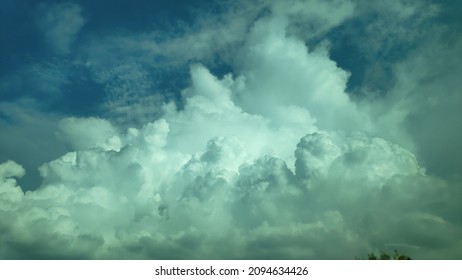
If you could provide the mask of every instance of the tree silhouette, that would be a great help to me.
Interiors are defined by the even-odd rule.
[[[369,253],[367,259],[368,260],[410,260],[412,259],[408,256],[401,254],[396,250],[395,249],[393,254],[388,254],[384,252],[380,253],[380,256],[379,254]]]

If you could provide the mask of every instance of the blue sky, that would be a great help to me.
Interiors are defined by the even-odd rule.
[[[67,258],[98,259],[102,258],[245,259],[253,258],[350,259],[375,251],[397,249],[418,259],[461,259],[461,241],[462,134],[460,82],[461,68],[460,3],[456,1],[389,1],[385,3],[358,0],[164,1],[20,1],[4,0],[0,2],[0,238],[0,258]]]

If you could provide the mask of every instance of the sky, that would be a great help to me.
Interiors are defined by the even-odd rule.
[[[368,253],[396,250],[415,259],[462,259],[462,36],[461,1],[452,0],[403,0],[381,1],[353,0],[240,0],[100,1],[0,0],[0,259],[364,259]]]

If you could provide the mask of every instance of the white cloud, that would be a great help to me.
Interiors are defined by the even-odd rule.
[[[287,24],[284,18],[276,18],[270,17],[258,21],[250,33],[246,44],[241,54],[238,67],[244,73],[246,86],[237,92],[237,103],[249,112],[261,114],[273,120],[273,111],[290,106],[296,106],[306,109],[312,117],[310,121],[323,129],[362,129],[367,128],[367,117],[360,114],[355,105],[349,98],[345,91],[348,73],[337,67],[335,62],[330,59],[327,50],[322,46],[315,50],[309,51],[303,41],[295,37],[288,36],[285,31]]]
[[[284,137],[262,117],[245,113],[231,101],[232,91],[225,86],[233,84],[231,78],[220,81],[201,66],[192,68],[193,84],[185,93],[186,103],[184,111],[169,111],[165,118],[138,129],[130,129],[125,133],[119,133],[107,121],[95,119],[66,119],[60,125],[77,150],[42,166],[43,185],[37,190],[24,194],[11,182],[1,190],[16,194],[3,197],[2,226],[12,229],[1,236],[13,244],[2,252],[5,257],[34,258],[60,257],[83,258],[265,258],[269,253],[271,258],[352,258],[368,250],[387,247],[391,242],[409,250],[417,257],[432,257],[425,248],[428,244],[447,251],[454,245],[445,241],[448,237],[456,241],[461,230],[460,226],[445,219],[430,207],[420,207],[408,209],[408,205],[441,203],[441,198],[433,195],[447,187],[422,172],[414,156],[400,146],[378,138],[370,138],[362,134],[345,135],[334,132],[315,132],[303,137],[298,144],[287,144],[296,157],[294,172],[283,159],[273,156],[286,149],[281,146]],[[23,172],[18,165],[11,162],[2,165],[2,182]],[[121,139],[116,149],[106,145],[111,138]],[[31,250],[21,254],[15,246],[25,246]],[[25,233],[26,229],[35,233],[35,238]],[[421,232],[427,225],[431,225],[431,229]],[[257,147],[271,146],[272,150]]]
[[[83,119],[67,118],[60,121],[59,128],[60,126],[60,132],[59,136],[63,138],[63,141],[69,143],[72,150],[83,150],[93,148],[101,148],[105,150],[111,150],[120,151],[120,139],[116,134],[116,130],[108,121],[94,118]]]
[[[6,161],[0,165],[0,177],[2,186],[1,190],[3,194],[2,198],[7,202],[13,201],[13,203],[18,201],[17,197],[19,193],[22,194],[22,190],[18,187],[16,181],[14,177],[20,178],[20,177],[24,176],[25,172],[24,168],[12,161]],[[4,195],[12,195],[12,198]]]

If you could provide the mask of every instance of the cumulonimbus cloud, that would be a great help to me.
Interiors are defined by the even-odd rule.
[[[43,182],[38,189],[24,192],[15,179],[24,175],[24,168],[11,161],[0,164],[0,239],[4,245],[0,250],[0,258],[69,258],[240,259],[257,258],[287,259],[294,258],[351,259],[376,249],[397,249],[417,258],[459,258],[462,228],[453,213],[458,213],[460,195],[450,183],[428,174],[413,153],[399,144],[377,136],[379,123],[367,107],[358,104],[345,92],[349,74],[330,59],[328,45],[322,45],[310,50],[301,39],[289,33],[291,12],[278,7],[280,11],[260,18],[253,24],[236,54],[236,72],[218,78],[200,63],[190,67],[190,86],[182,91],[183,106],[180,110],[173,102],[161,104],[161,117],[136,128],[123,129],[102,118],[65,118],[60,122],[58,136],[72,151],[39,167]],[[346,19],[351,12],[348,4],[342,14]]]

